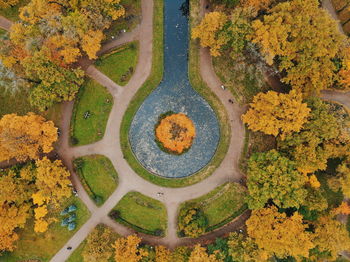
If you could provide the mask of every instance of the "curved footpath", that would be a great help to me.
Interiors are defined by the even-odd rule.
[[[93,66],[93,61],[83,57],[79,62],[88,75],[107,88],[114,97],[114,104],[107,125],[105,135],[101,141],[86,146],[74,147],[69,146],[69,137],[70,123],[73,107],[73,102],[64,103],[62,114],[62,132],[58,148],[58,153],[72,174],[72,179],[80,197],[91,213],[91,217],[72,237],[65,245],[50,261],[55,262],[64,262],[87,236],[99,223],[103,223],[113,228],[121,235],[127,235],[135,232],[122,225],[118,224],[107,216],[112,209],[127,192],[134,190],[163,202],[167,209],[168,215],[168,223],[167,236],[162,238],[139,234],[147,244],[162,244],[172,248],[178,245],[191,244],[195,242],[205,242],[226,234],[243,226],[245,221],[250,215],[249,211],[245,212],[235,220],[218,230],[205,235],[197,239],[185,239],[177,237],[177,213],[179,204],[207,193],[216,187],[228,181],[238,182],[242,177],[238,164],[244,141],[244,128],[240,118],[244,110],[236,103],[232,104],[228,102],[229,98],[235,101],[230,92],[220,89],[221,83],[214,72],[209,51],[202,48],[200,52],[200,61],[202,78],[220,99],[228,114],[232,130],[230,143],[228,151],[222,163],[210,177],[196,184],[183,188],[166,188],[155,185],[143,179],[134,172],[123,157],[119,141],[120,125],[124,114],[131,100],[137,91],[150,75],[152,63],[153,19],[153,0],[142,0],[142,24],[132,32],[124,34],[119,38],[104,45],[99,53],[99,56],[118,46],[138,39],[140,43],[139,61],[134,74],[128,84],[124,87],[120,87]],[[74,158],[91,154],[102,154],[110,158],[119,175],[119,184],[117,189],[101,207],[97,207],[85,191],[78,177],[73,171],[72,162]],[[325,98],[340,102],[350,108],[350,98],[349,93],[340,93],[328,91],[324,93]],[[0,16],[0,27],[9,30],[11,25],[10,21]],[[201,0],[202,16],[204,12],[205,0]],[[165,193],[161,198],[157,197],[157,192]],[[66,250],[68,246],[72,246],[72,250]]]
[[[107,215],[111,210],[128,191],[137,191],[153,198],[158,198],[166,206],[168,214],[168,223],[167,236],[162,238],[139,234],[143,238],[144,242],[156,245],[162,244],[172,248],[178,245],[193,243],[194,239],[183,239],[177,237],[177,213],[179,204],[187,200],[201,196],[209,192],[218,186],[228,181],[239,181],[242,176],[239,170],[238,163],[244,141],[244,128],[240,120],[241,110],[238,105],[229,103],[228,99],[233,99],[230,93],[221,89],[221,83],[217,78],[212,67],[209,52],[205,49],[201,49],[201,71],[204,79],[222,101],[228,113],[231,125],[232,135],[228,153],[219,168],[208,178],[194,185],[184,188],[166,188],[155,185],[143,179],[134,172],[123,158],[123,154],[118,140],[122,118],[132,98],[150,74],[152,65],[153,1],[147,0],[142,0],[142,21],[140,26],[124,39],[133,39],[124,41],[116,40],[108,43],[108,48],[104,46],[101,50],[110,50],[121,44],[137,39],[136,34],[140,42],[139,62],[132,78],[124,88],[115,84],[85,60],[84,65],[91,65],[86,67],[87,74],[109,89],[114,98],[114,105],[112,109],[103,139],[93,144],[77,147],[70,147],[68,143],[69,139],[69,127],[73,104],[72,102],[66,103],[63,114],[61,143],[58,148],[59,154],[72,173],[73,182],[77,189],[79,196],[85,203],[92,214],[90,218],[52,259],[51,261],[65,261],[73,251],[86,237],[91,230],[99,223],[103,223],[113,228],[121,235],[127,235],[133,233],[134,231],[111,220]],[[110,158],[119,175],[119,184],[117,189],[104,204],[99,208],[91,201],[80,182],[78,176],[72,171],[72,160],[77,157],[83,156],[89,154],[102,154]],[[212,239],[243,226],[245,221],[249,216],[249,212],[245,212],[242,216],[220,229],[197,239],[202,242]],[[161,198],[157,197],[157,192],[165,193]],[[67,251],[66,246],[71,246],[73,250]]]

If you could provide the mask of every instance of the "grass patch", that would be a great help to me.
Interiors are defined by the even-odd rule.
[[[164,236],[167,226],[167,212],[165,206],[159,201],[144,195],[138,192],[130,192],[124,196],[111,212],[110,216],[120,223],[130,227],[139,232],[153,235]]]
[[[102,155],[91,155],[78,158],[74,160],[74,166],[86,191],[99,207],[104,203],[115,190],[118,184],[118,175],[114,168],[112,162],[106,157]]]
[[[7,114],[16,113],[19,115],[23,115],[27,113],[28,112],[33,112],[38,113],[38,110],[30,105],[28,98],[29,96],[29,90],[24,90],[24,89],[17,91],[19,92],[12,93],[8,91],[4,90],[6,89],[2,87],[0,87],[0,117]]]
[[[87,80],[85,84],[80,89],[77,95],[74,106],[71,122],[71,145],[84,145],[93,143],[102,139],[104,135],[109,115],[113,105],[113,98],[106,88],[102,86],[93,80]],[[83,116],[89,111],[90,116],[86,119]]]
[[[19,16],[20,8],[26,5],[31,1],[29,0],[20,0],[19,3],[12,7],[8,8],[1,8],[0,11],[0,15],[5,17],[12,21],[16,21],[19,20]],[[6,0],[5,1],[6,3]]]
[[[155,184],[167,187],[182,187],[197,183],[212,174],[222,161],[227,152],[230,140],[230,128],[227,113],[219,99],[201,79],[199,68],[199,46],[197,42],[193,41],[190,42],[189,69],[189,75],[190,81],[194,89],[201,95],[202,95],[215,111],[220,123],[220,139],[217,150],[210,163],[200,171],[190,177],[174,179],[164,178],[153,174],[144,169],[135,157],[131,149],[128,138],[128,133],[133,117],[144,100],[159,84],[162,79],[163,73],[163,1],[159,0],[155,0],[154,4],[153,59],[151,75],[135,95],[130,103],[128,108],[125,113],[121,124],[120,139],[123,152],[125,158],[136,173],[145,179]],[[199,0],[190,1],[191,7],[191,25],[195,25],[200,21],[199,12]]]
[[[55,124],[55,126],[59,127],[61,123],[61,113],[62,105],[61,103],[55,104],[46,111],[42,112],[38,111],[35,107],[31,106],[28,99],[29,94],[29,90],[20,90],[14,93],[8,92],[2,87],[0,87],[0,118],[7,114],[15,113],[18,115],[24,115],[29,112],[33,112],[41,115],[48,120],[52,120]]]
[[[38,260],[42,262],[49,261],[87,220],[89,218],[90,214],[88,210],[80,199],[75,197],[71,197],[64,202],[59,209],[54,212],[55,216],[58,220],[58,221],[51,224],[47,232],[39,234],[34,232],[33,227],[33,219],[29,219],[24,229],[19,229],[20,240],[16,243],[17,247],[13,253],[6,253],[1,257],[1,261],[14,262],[32,260]],[[66,227],[61,227],[61,216],[59,215],[60,211],[71,204],[75,204],[78,208],[76,212],[77,216],[77,228],[73,231],[68,231]]]
[[[231,58],[229,54],[227,54],[217,57],[213,57],[213,66],[216,73],[219,78],[226,88],[228,88],[235,98],[238,103],[243,104],[251,102],[253,98],[257,93],[268,90],[269,88],[265,83],[264,79],[262,74],[258,72],[254,64],[249,64],[245,61],[236,61]]]
[[[185,202],[180,205],[180,210],[187,210],[193,208],[199,208],[204,214],[208,220],[208,225],[205,232],[209,232],[218,228],[226,224],[231,221],[238,216],[247,209],[247,205],[245,203],[246,189],[242,186],[236,183],[226,183],[216,188],[207,194],[195,199]]]
[[[121,32],[124,28],[127,32],[131,31],[140,23],[141,19],[141,0],[121,0],[120,4],[125,8],[125,16],[113,22],[110,28],[105,31],[106,39],[106,40],[110,40],[114,38],[111,37],[118,37]]]
[[[83,258],[82,254],[87,244],[87,242],[85,239],[79,246],[77,249],[75,249],[71,256],[70,256],[66,262],[84,262],[84,258]],[[103,224],[99,224],[94,230],[98,230],[99,232],[103,232],[104,229],[109,227]],[[116,233],[112,229],[113,233],[111,241],[112,242],[113,242],[118,238],[121,236]],[[113,262],[114,262],[113,258],[111,257],[110,261]]]
[[[139,46],[138,42],[135,41],[122,46],[111,52],[99,58],[95,63],[96,67],[106,75],[112,80],[119,85],[123,86],[127,84],[132,76],[135,70],[137,64],[138,58],[138,54]]]

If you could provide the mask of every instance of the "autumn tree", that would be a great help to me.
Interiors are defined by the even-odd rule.
[[[229,236],[228,247],[229,245],[229,253],[235,262],[256,262],[267,261],[269,257],[267,253],[262,250],[260,250],[256,243],[255,244],[254,240],[249,237],[245,237],[242,233],[232,232]]]
[[[243,122],[248,125],[248,128],[254,131],[260,131],[268,135],[280,136],[282,140],[286,137],[285,136],[294,132],[298,132],[307,121],[310,110],[307,106],[307,104],[302,102],[302,96],[293,90],[288,94],[278,93],[274,91],[270,91],[266,93],[260,93],[255,96],[254,97],[249,109],[242,117]]]
[[[57,140],[57,129],[52,121],[47,121],[42,117],[29,112],[27,115],[21,116],[14,114],[9,114],[2,117],[0,121],[0,161],[4,161],[15,157],[19,161],[24,161],[28,159],[37,159],[41,153],[49,153],[53,148],[52,144]]]
[[[93,262],[97,261],[102,262],[108,262],[110,257],[113,255],[113,249],[112,244],[113,238],[113,234],[112,230],[107,227],[99,225],[89,234],[86,240],[87,242],[83,250],[82,255],[84,259],[84,262]]]
[[[86,54],[91,59],[95,59],[104,37],[103,31],[109,27],[113,21],[124,15],[125,11],[120,4],[120,0],[99,0],[65,1],[33,0],[21,9],[19,21],[13,24],[10,33],[10,41],[4,40],[0,47],[0,58],[5,66],[27,81],[32,87],[30,98],[32,104],[42,110],[49,108],[53,103],[72,100],[83,82],[83,71],[74,65],[80,57]]]
[[[141,249],[138,248],[141,241],[141,239],[135,235],[131,235],[126,238],[120,238],[116,240],[114,245],[113,246],[115,250],[115,261],[122,262],[136,262],[141,261],[142,258],[147,256],[148,254],[145,250]]]
[[[191,252],[191,251],[190,247],[184,246],[179,246],[175,248],[171,254],[170,262],[187,262],[190,256]]]
[[[203,212],[203,211],[198,208],[192,208],[188,209],[181,209],[179,214],[179,218],[178,225],[179,229],[185,236],[192,237],[197,237],[205,233],[206,228],[208,223],[207,219]]]
[[[317,93],[321,90],[331,87],[337,78],[336,67],[334,62],[340,54],[345,42],[345,36],[339,32],[336,22],[327,11],[319,7],[319,2],[316,0],[293,0],[280,3],[269,10],[268,14],[264,16],[262,20],[255,20],[252,25],[255,32],[252,35],[252,41],[260,46],[261,50],[265,57],[267,62],[272,65],[275,60],[281,72],[286,72],[286,76],[281,80],[306,95]]]
[[[308,210],[312,211],[316,211],[320,212],[325,210],[328,208],[328,204],[327,200],[323,195],[321,189],[318,189],[307,187],[307,194],[304,201],[303,201],[302,205],[308,208]]]
[[[156,255],[155,262],[170,262],[171,256],[171,251],[165,247],[163,246],[156,246]]]
[[[336,214],[350,215],[350,207],[349,203],[348,203],[345,201],[343,201],[340,206],[335,209],[334,212]]]
[[[8,204],[10,203],[2,203],[0,206],[0,252],[5,251],[13,251],[15,247],[14,242],[19,239],[18,233],[16,231],[17,228],[23,228],[29,215],[30,204],[23,204],[19,206],[13,205]]]
[[[338,221],[333,219],[328,216],[319,219],[315,224],[315,230],[313,242],[317,248],[321,251],[329,252],[330,258],[334,261],[337,257],[339,252],[350,249],[350,237],[346,229],[345,225]]]
[[[15,6],[19,1],[20,0],[0,0],[0,7],[4,9],[5,9]]]
[[[203,247],[202,248],[200,244],[196,244],[189,258],[188,262],[218,262],[221,260],[217,260],[214,254],[208,255],[206,248]]]
[[[52,162],[46,157],[35,162],[36,167],[35,174],[35,183],[37,190],[35,194],[34,201],[35,204],[42,205],[42,203],[47,203],[58,204],[60,200],[71,196],[71,189],[69,185],[71,184],[69,171],[62,164],[61,160],[56,160]]]
[[[212,56],[220,56],[220,48],[227,43],[228,39],[226,38],[225,34],[220,34],[220,30],[221,31],[228,20],[228,17],[224,13],[218,12],[210,12],[212,13],[207,13],[199,25],[192,29],[192,39],[200,38],[200,43],[202,47],[210,47],[210,52]]]
[[[31,194],[34,190],[33,186],[23,179],[17,177],[17,174],[11,170],[0,170],[0,243],[0,253],[4,251],[12,251],[15,247],[14,242],[20,238],[16,230],[18,228],[23,228],[27,219],[30,217],[30,205],[29,201]]]
[[[350,162],[348,158],[348,157],[338,166],[336,175],[330,178],[329,177],[328,183],[330,187],[333,191],[337,191],[341,190],[345,197],[350,197]]]
[[[327,166],[327,160],[330,158],[340,157],[345,154],[349,145],[347,136],[342,134],[343,127],[331,110],[331,106],[318,98],[312,98],[307,101],[308,105],[311,110],[308,120],[303,126],[300,132],[288,135],[286,137],[283,141],[279,139],[278,144],[279,150],[290,156],[295,162],[299,171],[303,173],[313,173],[318,170],[325,170]]]
[[[289,256],[292,256],[296,258],[304,257],[308,258],[310,249],[314,248],[314,244],[312,242],[312,237],[311,233],[305,230],[309,227],[303,221],[303,217],[297,212],[289,217],[284,213],[279,213],[276,207],[271,207],[257,210],[253,210],[251,217],[246,222],[248,235],[254,240],[260,249],[261,249],[271,256],[275,256],[279,258],[285,258]]]
[[[255,12],[257,12],[261,10],[265,10],[269,8],[269,6],[276,0],[240,0],[240,3],[242,7],[246,8],[250,8],[254,9]]]
[[[249,193],[248,202],[249,207],[253,209],[262,208],[270,199],[277,205],[284,208],[291,207],[299,207],[304,200],[307,193],[305,189],[306,177],[297,171],[295,163],[282,155],[275,150],[264,153],[257,153],[251,156],[248,162],[247,183]]]

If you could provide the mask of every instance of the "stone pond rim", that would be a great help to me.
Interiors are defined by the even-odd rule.
[[[164,76],[162,81],[158,87],[145,99],[133,118],[129,131],[129,141],[133,154],[142,166],[151,173],[166,178],[184,178],[196,173],[207,165],[215,154],[220,138],[220,130],[218,120],[216,114],[210,106],[191,86],[188,77],[188,18],[182,13],[184,0],[164,0],[164,25],[165,35],[164,48]],[[158,120],[160,114],[170,111],[186,114],[193,122],[196,128],[196,136],[190,149],[185,153],[181,155],[171,155],[161,150],[156,143],[154,133],[154,127]]]

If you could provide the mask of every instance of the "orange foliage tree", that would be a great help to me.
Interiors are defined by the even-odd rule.
[[[166,149],[177,154],[181,154],[191,146],[194,138],[196,134],[195,127],[192,121],[183,113],[177,114],[172,114],[161,119],[157,125],[155,130],[155,134],[157,139],[163,146]]]
[[[149,253],[142,249],[138,248],[141,241],[141,240],[138,236],[134,235],[131,235],[126,238],[120,238],[116,240],[114,245],[113,246],[115,250],[115,261],[122,262],[136,262],[141,261],[142,258],[148,255],[148,254]]]
[[[37,159],[41,153],[49,153],[53,148],[52,144],[57,140],[57,129],[52,121],[47,121],[42,117],[29,112],[27,115],[21,116],[14,114],[9,114],[2,117],[0,121],[0,161],[8,160],[15,157],[19,161],[24,161],[28,159]]]

